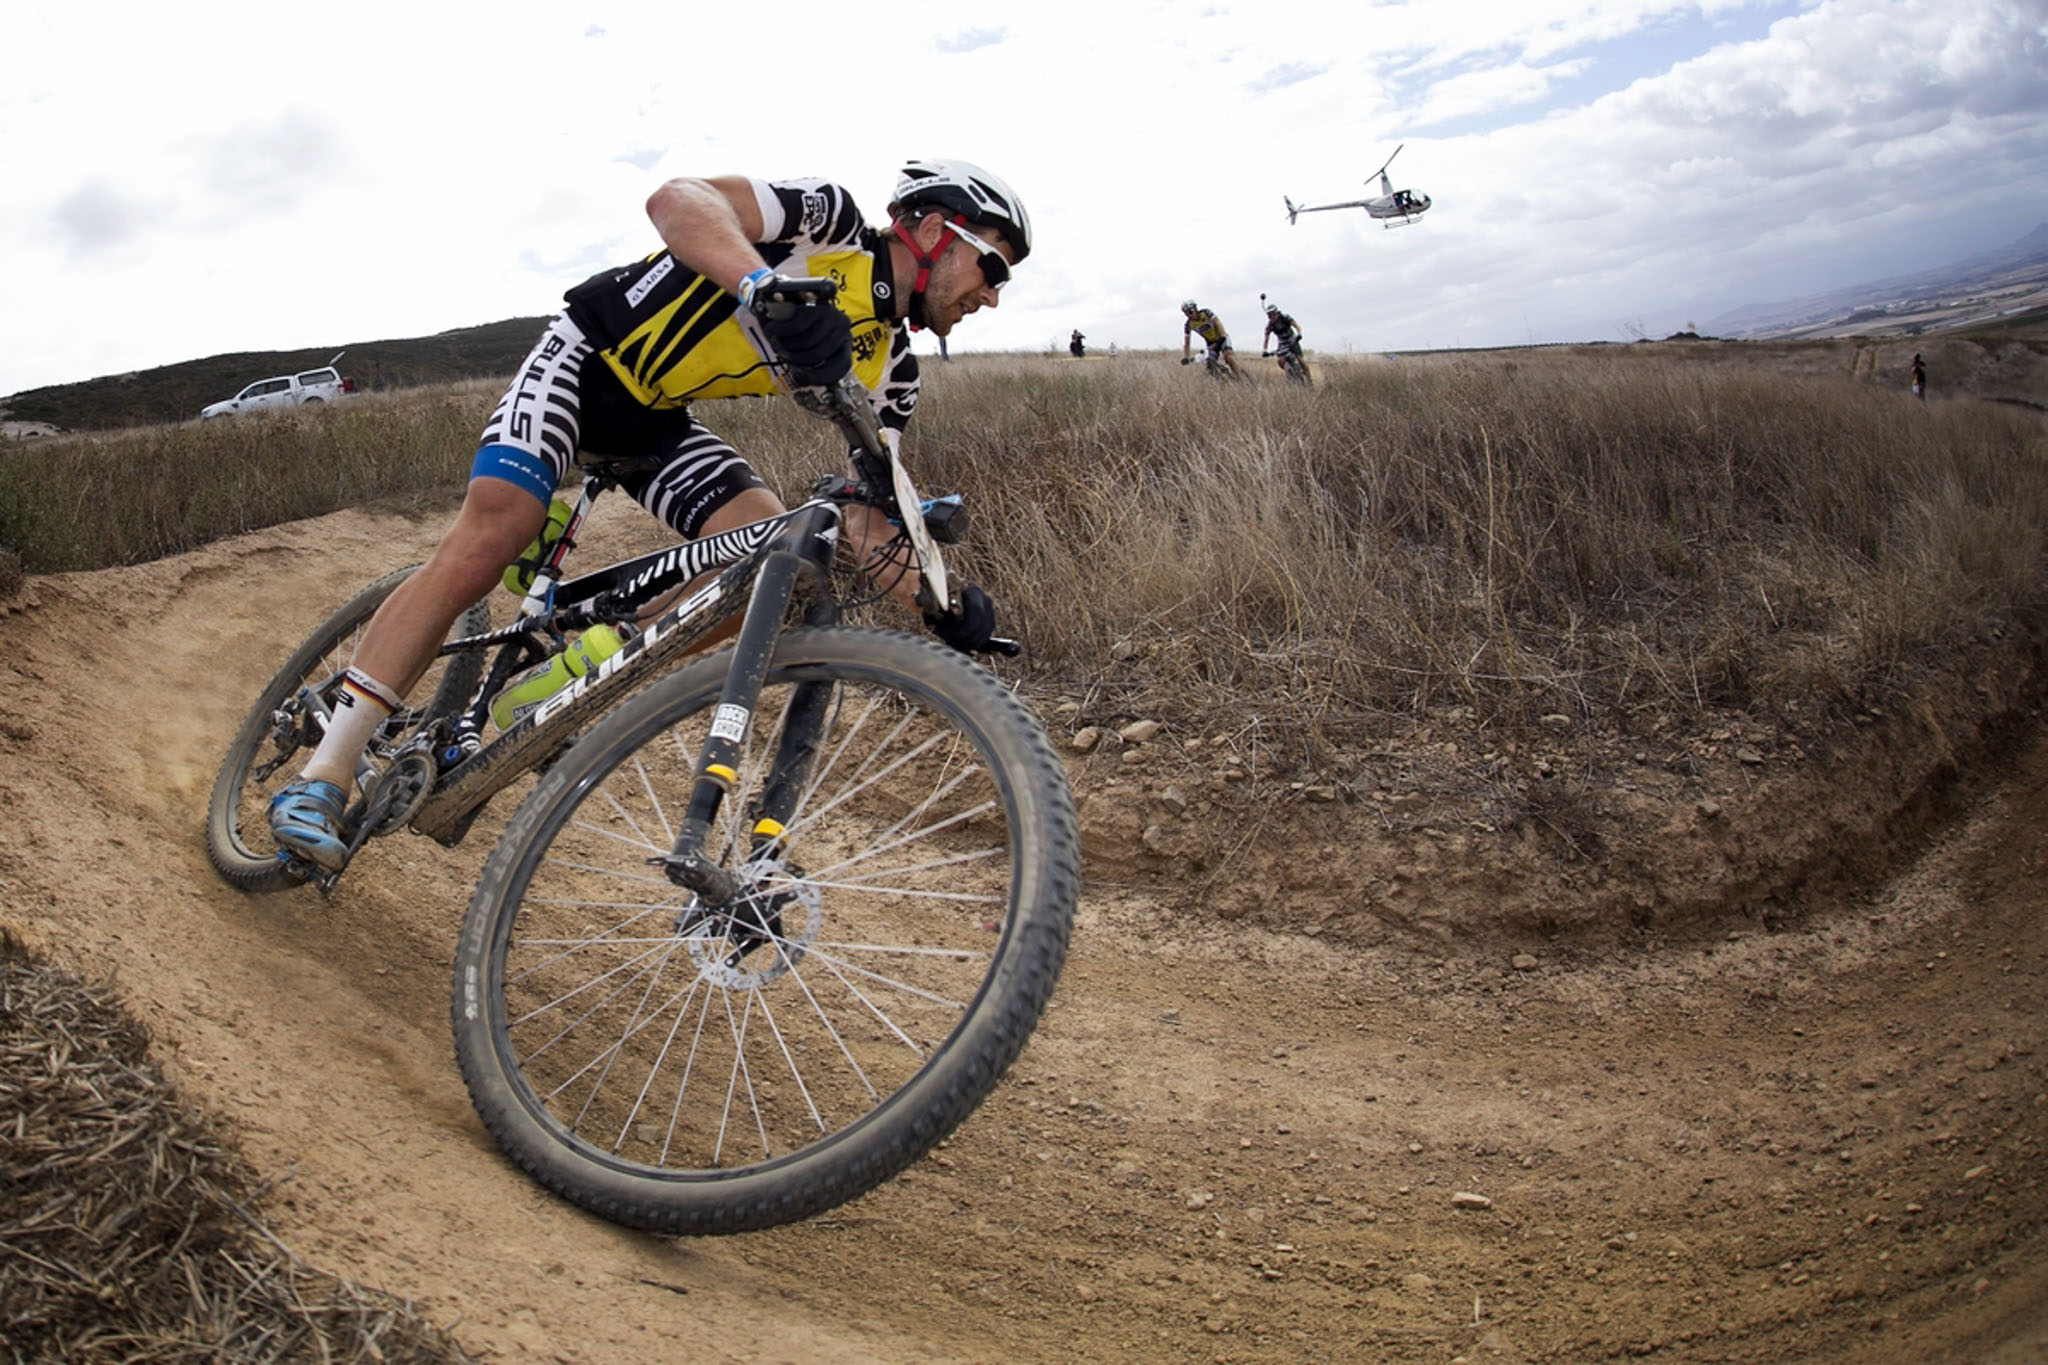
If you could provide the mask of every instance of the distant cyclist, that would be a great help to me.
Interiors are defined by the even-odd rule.
[[[1295,320],[1261,294],[1267,321],[1261,344],[1261,356],[1277,355],[1289,378],[1306,387],[1311,382],[1301,347],[1301,330]]]
[[[1070,354],[1075,358],[1083,358],[1085,354],[1085,336],[1079,329],[1074,329],[1071,334],[1070,341]]]
[[[1266,324],[1262,339],[1262,354],[1270,354],[1268,342],[1277,338],[1278,345],[1275,349],[1300,349],[1301,331],[1295,320],[1272,302],[1264,301]]]
[[[1212,311],[1202,308],[1194,300],[1188,299],[1181,306],[1184,315],[1183,364],[1190,363],[1192,338],[1198,335],[1203,339],[1210,353],[1220,359],[1233,377],[1242,378],[1242,372],[1238,369],[1225,327]]]

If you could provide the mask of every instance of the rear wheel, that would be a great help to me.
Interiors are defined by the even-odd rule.
[[[268,807],[277,790],[295,780],[324,730],[310,701],[330,698],[373,614],[417,566],[393,573],[363,589],[319,625],[265,687],[230,744],[209,800],[206,832],[209,857],[222,878],[244,891],[263,892],[297,886],[302,882],[281,863],[269,830]],[[483,654],[468,652],[438,659],[411,694],[424,704],[401,710],[381,727],[369,750],[372,761],[395,751],[428,720],[453,715],[468,702],[481,677]],[[484,632],[489,626],[488,603],[479,601],[458,618],[451,638]]]
[[[802,1219],[874,1188],[926,1152],[971,1113],[1023,1047],[1047,1002],[1066,952],[1079,881],[1077,825],[1063,769],[1038,724],[1007,689],[961,654],[900,633],[834,628],[793,631],[780,641],[708,852],[746,889],[733,903],[708,906],[663,875],[707,728],[718,722],[729,650],[699,661],[642,692],[592,729],[552,767],[519,810],[487,863],[457,944],[453,1022],[459,1065],[485,1125],[522,1170],[564,1198],[620,1224],[670,1233],[732,1233]],[[812,701],[823,722],[796,809],[772,849],[753,850],[756,813],[793,693]]]

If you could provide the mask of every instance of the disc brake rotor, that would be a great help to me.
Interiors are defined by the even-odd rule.
[[[702,978],[725,989],[755,989],[786,974],[803,959],[822,928],[822,894],[818,886],[804,879],[800,870],[773,858],[744,864],[739,875],[750,889],[729,907],[709,908],[694,904],[679,914],[677,927]]]

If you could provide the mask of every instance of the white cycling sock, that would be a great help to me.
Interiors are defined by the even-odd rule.
[[[302,779],[330,781],[348,792],[352,788],[356,762],[377,728],[402,705],[402,697],[357,668],[349,667],[333,697],[334,709],[324,736],[301,773]]]

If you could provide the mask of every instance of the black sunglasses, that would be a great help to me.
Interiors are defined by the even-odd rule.
[[[991,289],[1000,290],[1010,277],[1010,266],[1007,260],[991,246],[967,230],[959,221],[949,222],[949,228],[954,235],[968,244],[978,252],[978,262],[987,284]]]

